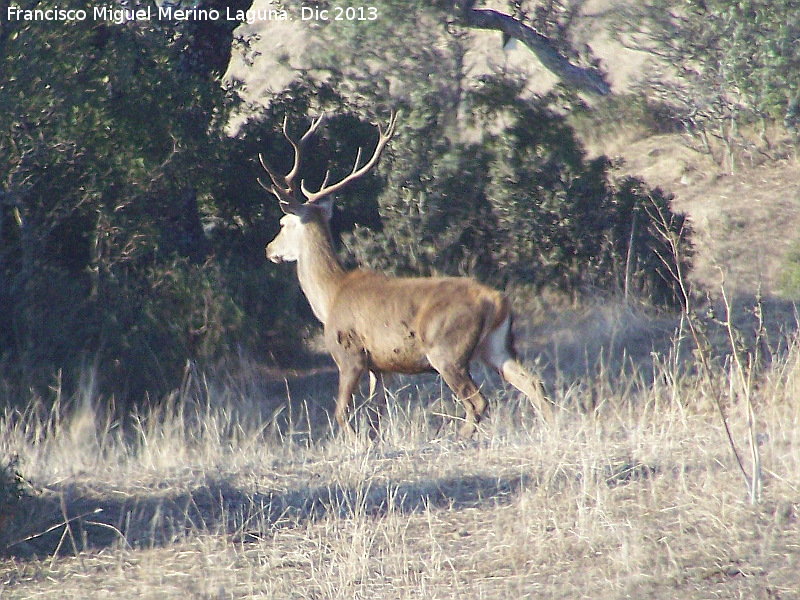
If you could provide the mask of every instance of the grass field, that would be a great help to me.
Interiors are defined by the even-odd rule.
[[[254,380],[213,384],[193,373],[169,400],[123,426],[106,418],[101,403],[89,393],[49,412],[35,405],[25,413],[6,412],[0,424],[0,454],[20,456],[19,469],[33,485],[2,533],[8,555],[0,561],[0,597],[12,598],[800,598],[800,348],[791,342],[751,386],[756,420],[753,439],[763,466],[763,496],[757,505],[750,504],[745,479],[731,451],[715,401],[720,398],[747,471],[752,470],[744,395],[737,373],[723,366],[708,374],[674,358],[674,348],[656,356],[648,369],[611,367],[613,356],[596,361],[591,375],[552,378],[555,399],[565,408],[553,428],[540,425],[526,399],[489,382],[492,412],[472,441],[455,439],[454,406],[436,381],[402,380],[391,388],[390,410],[379,442],[353,446],[332,432],[327,419],[330,388],[301,397],[263,398]]]

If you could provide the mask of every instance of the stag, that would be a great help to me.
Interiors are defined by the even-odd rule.
[[[361,268],[345,271],[335,252],[329,226],[333,208],[333,194],[364,175],[377,164],[383,150],[396,131],[397,116],[393,113],[385,130],[378,124],[378,142],[370,158],[362,165],[362,147],[358,150],[352,171],[337,183],[329,184],[329,171],[318,191],[309,191],[298,178],[304,146],[322,122],[322,115],[314,120],[298,142],[287,133],[287,119],[283,124],[283,134],[294,150],[294,163],[288,174],[282,176],[259,155],[260,163],[271,179],[269,186],[260,180],[262,186],[277,197],[284,215],[280,221],[281,231],[266,247],[267,258],[274,263],[296,261],[299,283],[315,315],[324,326],[325,343],[340,371],[335,416],[338,425],[353,439],[355,432],[349,421],[350,405],[364,373],[370,373],[370,396],[379,382],[380,403],[384,402],[382,379],[384,373],[416,374],[437,371],[463,405],[467,414],[459,433],[466,438],[471,436],[488,405],[470,374],[470,361],[481,360],[529,398],[545,421],[552,420],[552,410],[541,389],[541,384],[518,362],[513,343],[510,301],[502,294],[467,277],[394,277]]]

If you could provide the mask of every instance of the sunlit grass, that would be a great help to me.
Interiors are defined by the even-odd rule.
[[[85,395],[61,401],[49,409],[35,399],[25,412],[7,411],[0,420],[0,456],[20,456],[19,468],[30,484],[30,494],[2,534],[8,556],[0,564],[2,598],[190,597],[207,598],[473,598],[760,597],[768,588],[774,597],[791,598],[798,588],[800,467],[800,350],[792,344],[759,378],[756,389],[757,438],[764,468],[764,492],[760,505],[749,504],[746,485],[708,395],[730,386],[725,368],[706,376],[664,355],[642,372],[603,369],[604,361],[590,377],[553,379],[554,396],[563,409],[555,426],[544,428],[523,396],[487,384],[493,407],[473,440],[457,440],[455,407],[436,382],[397,381],[390,390],[389,410],[378,442],[350,445],[315,408],[327,399],[247,396],[257,385],[214,385],[193,374],[181,390],[121,424],[101,399]],[[733,437],[746,459],[747,429],[743,405],[734,394],[724,402]]]

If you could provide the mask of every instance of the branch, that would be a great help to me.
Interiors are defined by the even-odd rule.
[[[461,25],[471,28],[496,30],[525,44],[537,57],[544,67],[559,77],[566,84],[577,89],[605,96],[610,92],[610,86],[605,80],[601,72],[594,68],[580,67],[573,64],[555,48],[551,40],[534,29],[511,16],[495,10],[471,8],[474,2],[467,2],[460,13]]]

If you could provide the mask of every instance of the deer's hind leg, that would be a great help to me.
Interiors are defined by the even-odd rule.
[[[499,367],[495,367],[503,378],[507,382],[527,396],[539,413],[545,423],[552,423],[554,418],[551,405],[545,394],[541,381],[527,371],[516,359],[509,357]]]
[[[468,438],[472,436],[480,420],[487,408],[488,404],[471,377],[467,362],[453,362],[438,356],[429,354],[428,357],[432,367],[441,375],[445,382],[463,405],[466,413],[465,420],[459,431],[460,437]]]
[[[509,316],[498,328],[493,331],[482,341],[480,349],[480,358],[498,372],[505,381],[527,396],[545,422],[553,423],[553,411],[550,400],[548,399],[541,381],[536,377],[527,371],[517,359],[511,334],[511,320]]]

